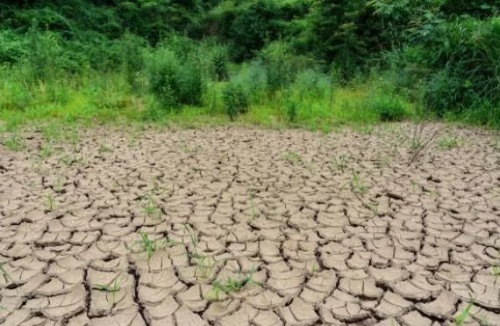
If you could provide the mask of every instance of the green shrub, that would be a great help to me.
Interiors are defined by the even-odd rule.
[[[241,86],[233,82],[229,82],[223,90],[222,95],[225,110],[231,121],[234,121],[237,115],[247,112],[248,108],[248,102],[245,94]]]
[[[331,85],[330,78],[326,75],[322,73],[317,69],[309,68],[297,74],[293,87],[299,94],[302,97],[322,98],[328,95],[331,90]]]
[[[306,57],[293,54],[288,45],[282,42],[274,42],[260,52],[259,57],[267,72],[267,83],[270,91],[275,91],[283,89],[289,86],[294,81],[297,74],[302,71],[315,65],[314,61]]]
[[[169,109],[177,109],[182,105],[201,105],[205,86],[201,71],[196,63],[193,59],[183,60],[179,59],[174,51],[164,48],[159,48],[154,51],[150,59],[149,76],[149,86],[151,91],[156,97],[164,108]]]
[[[239,72],[234,76],[232,80],[239,85],[247,96],[248,100],[251,104],[258,104],[265,103],[268,97],[269,93],[268,86],[267,71],[263,63],[259,60],[254,60],[247,64],[243,64]]]
[[[0,44],[3,46],[0,46],[0,65],[6,63],[12,64],[18,62],[20,58],[25,57],[27,50],[28,52],[27,38],[23,35],[18,34],[11,30],[0,30]]]
[[[427,50],[425,60],[434,72],[430,77],[427,86],[426,103],[428,107],[441,115],[448,110],[460,112],[464,109],[473,108],[483,101],[487,101],[494,105],[500,104],[500,18],[496,17],[482,21],[468,17],[456,19],[450,22],[439,25],[428,37],[425,45]]]
[[[407,118],[407,112],[405,108],[404,103],[396,96],[391,94],[387,95],[382,93],[378,93],[368,97],[367,101],[369,105],[369,109],[374,111],[378,116],[380,121],[388,122],[389,121],[401,121]]]
[[[226,49],[223,47],[219,46],[217,47],[216,47],[212,55],[211,62],[212,60],[213,72],[216,80],[218,81],[222,81],[227,79],[228,77],[228,69],[227,65],[229,60],[228,57]]]
[[[134,34],[126,33],[124,37],[121,39],[122,55],[122,68],[125,75],[126,80],[131,87],[133,91],[139,91],[141,84],[140,75],[144,67],[143,49],[145,48],[145,44],[143,39],[133,35]]]

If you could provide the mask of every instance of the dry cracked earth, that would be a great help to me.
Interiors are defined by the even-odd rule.
[[[448,129],[460,142],[457,148],[441,148],[436,141],[410,168],[406,165],[411,156],[411,125],[383,125],[369,134],[344,131],[327,135],[296,130],[275,131],[233,127],[192,130],[106,130],[102,128],[82,130],[75,141],[47,141],[38,131],[25,134],[26,148],[16,153],[0,145],[0,325],[179,326],[379,325],[383,326],[500,325],[500,279],[497,283],[500,241],[500,156],[490,132],[468,129]]]

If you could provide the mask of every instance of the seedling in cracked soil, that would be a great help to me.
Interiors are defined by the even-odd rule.
[[[196,269],[195,276],[204,279],[210,276],[213,269],[217,266],[217,262],[203,253],[198,251],[198,239],[192,227],[186,224],[184,226],[190,237],[191,242],[193,246],[193,253],[188,253],[188,256],[193,259],[196,265]]]
[[[334,157],[334,163],[337,169],[344,173],[344,172],[347,167],[347,163],[349,156],[347,155],[341,155],[337,158],[338,157]]]
[[[441,137],[438,141],[438,145],[440,149],[447,150],[452,149],[459,146],[460,144],[460,139],[456,137]]]
[[[354,193],[358,194],[362,194],[367,192],[368,191],[368,187],[361,182],[358,173],[354,172],[353,172],[353,175],[351,181],[351,189]]]
[[[98,290],[107,292],[106,297],[108,300],[108,293],[111,293],[111,303],[114,305],[116,302],[116,295],[120,290],[120,286],[123,282],[124,280],[119,277],[117,277],[114,281],[112,285],[112,286],[101,284],[95,284],[93,287]]]
[[[137,245],[140,245],[143,249],[143,250],[147,255],[147,259],[150,260],[152,256],[157,249],[162,248],[169,246],[178,245],[179,243],[175,241],[171,240],[165,239],[160,240],[160,239],[151,240],[148,234],[144,232],[138,232],[140,239],[132,242],[128,248],[131,249]]]
[[[43,159],[45,159],[51,156],[53,152],[52,144],[50,142],[41,146],[39,152],[39,156]]]
[[[161,209],[159,208],[157,203],[154,197],[150,194],[145,194],[147,195],[142,196],[144,203],[141,207],[145,214],[154,218],[160,218],[161,216]]]
[[[99,152],[101,153],[108,152],[112,152],[113,150],[111,146],[107,144],[101,144],[100,149],[99,147]]]
[[[218,300],[221,292],[228,294],[238,292],[245,286],[249,284],[255,284],[259,286],[263,286],[262,282],[258,282],[253,279],[253,275],[256,271],[253,267],[250,272],[246,274],[239,273],[241,277],[235,278],[228,277],[225,282],[219,280],[215,280],[212,287],[211,291],[214,299]]]
[[[315,274],[318,269],[317,265],[317,261],[315,260],[314,260],[311,267],[311,274]]]
[[[470,314],[470,311],[474,304],[474,299],[470,299],[470,300],[464,309],[456,316],[455,317],[455,322],[457,326],[462,326],[467,318]]]
[[[257,217],[257,213],[255,208],[254,199],[255,196],[253,192],[251,190],[250,192],[250,204],[251,208],[252,220],[256,218]]]
[[[8,280],[10,279],[13,283],[14,281],[10,275],[5,269],[3,266],[7,263],[0,263],[0,271],[2,274],[6,282],[10,281]]]
[[[290,162],[291,163],[297,163],[301,161],[302,159],[300,155],[299,154],[292,151],[288,151],[282,155],[282,158],[286,161]]]
[[[55,207],[55,199],[53,194],[51,193],[50,193],[46,195],[46,199],[47,207],[49,211],[53,211]]]

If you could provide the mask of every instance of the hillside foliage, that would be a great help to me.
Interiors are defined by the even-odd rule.
[[[72,107],[81,105],[91,112],[144,104],[142,119],[157,119],[165,113],[181,110],[185,107],[202,107],[214,113],[228,113],[232,120],[238,115],[257,110],[276,109],[281,118],[293,123],[301,119],[310,119],[314,107],[316,119],[328,118],[333,105],[338,105],[339,88],[364,89],[362,98],[343,105],[347,107],[361,105],[372,112],[362,113],[376,120],[402,120],[409,114],[408,106],[415,113],[441,118],[452,117],[483,125],[494,125],[500,123],[500,27],[499,4],[497,0],[146,0],[25,0],[0,2],[0,110],[3,116],[19,111],[36,115]]]

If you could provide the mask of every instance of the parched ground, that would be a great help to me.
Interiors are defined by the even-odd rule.
[[[411,168],[406,165],[411,156],[412,125],[382,125],[369,134],[346,131],[326,135],[295,130],[274,131],[235,127],[194,130],[107,130],[100,128],[81,131],[78,140],[48,144],[38,132],[24,134],[26,148],[17,153],[0,146],[0,325],[184,326],[215,325],[233,326],[334,325],[438,326],[460,324],[460,314],[464,325],[500,325],[500,279],[497,283],[500,242],[500,153],[490,132],[431,125],[424,138],[440,127],[443,132]]]

